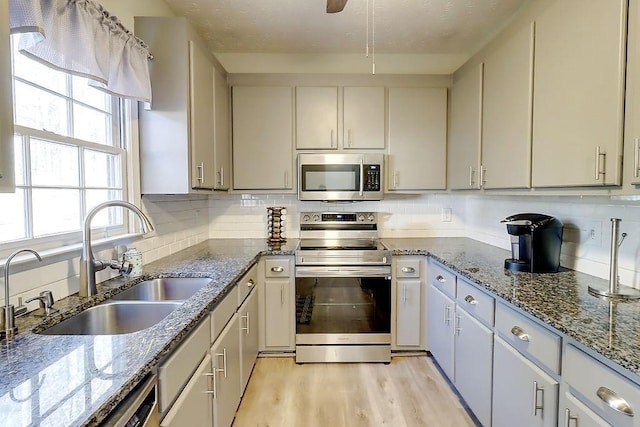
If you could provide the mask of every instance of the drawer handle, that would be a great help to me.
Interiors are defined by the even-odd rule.
[[[631,407],[627,401],[623,398],[613,391],[605,387],[599,387],[597,391],[597,396],[610,407],[616,411],[620,412],[633,418],[634,413]]]
[[[518,326],[514,326],[511,330],[511,333],[518,338],[523,341],[529,342],[530,338],[528,334],[525,330]]]
[[[280,273],[284,271],[284,268],[281,266],[275,266],[271,268],[272,273],[273,272]]]
[[[415,268],[411,267],[403,267],[402,270],[403,273],[415,273]]]
[[[478,303],[478,302],[473,296],[469,294],[464,299],[468,304],[473,305],[477,305]]]
[[[570,409],[566,408],[565,409],[565,427],[571,427],[571,422],[575,420],[575,426],[578,427],[578,423],[579,419],[577,415],[571,415],[571,413]]]
[[[446,279],[441,275],[437,275],[435,279],[439,282],[441,283],[445,283],[446,281]]]
[[[213,390],[206,390],[205,393],[213,395],[213,399],[217,401],[217,387],[216,372],[203,374],[207,377],[212,377],[213,379]]]
[[[255,285],[255,281],[253,279],[249,279],[249,281],[247,283],[247,287],[251,288],[252,287]]]

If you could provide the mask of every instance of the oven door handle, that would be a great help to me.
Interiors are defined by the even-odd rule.
[[[361,197],[363,196],[364,188],[364,158],[361,158],[360,161],[360,177],[359,196]]]
[[[361,267],[357,266],[337,266],[333,267],[323,266],[297,266],[295,274],[296,277],[391,277],[391,266],[365,266]]]

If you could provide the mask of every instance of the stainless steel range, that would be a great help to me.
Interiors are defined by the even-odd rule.
[[[391,253],[378,241],[378,229],[377,214],[368,212],[348,213],[307,212],[300,215],[300,241],[296,254],[296,362],[390,362],[391,294]]]

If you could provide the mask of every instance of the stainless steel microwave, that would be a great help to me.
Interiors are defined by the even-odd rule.
[[[383,166],[384,155],[380,153],[311,153],[298,155],[298,192],[299,200],[312,201],[342,201],[381,200],[383,196]]]

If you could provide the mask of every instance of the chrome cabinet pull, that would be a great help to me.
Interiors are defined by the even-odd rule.
[[[473,178],[474,177],[474,173],[473,166],[469,166],[469,186],[472,187],[474,186],[475,182]]]
[[[206,390],[205,393],[207,394],[211,394],[213,395],[213,399],[216,399],[217,397],[217,388],[216,373],[214,372],[212,373],[205,373],[204,375],[208,377],[212,377],[213,379],[213,390]]]
[[[415,268],[411,267],[403,267],[402,270],[403,273],[415,273]]]
[[[449,325],[450,321],[450,308],[445,302],[444,307],[444,323],[445,325]]]
[[[394,189],[398,187],[398,183],[399,173],[398,171],[394,171],[393,178],[393,187]]]
[[[460,328],[461,317],[460,315],[456,315],[455,318],[454,333],[454,337],[457,333],[458,337],[460,335],[461,327]]]
[[[284,286],[281,285],[281,305],[284,305]]]
[[[638,178],[639,176],[640,178],[640,157],[639,159],[640,151],[640,139],[635,137],[634,142],[634,177]]]
[[[469,294],[470,295],[466,295],[465,299],[464,297],[465,302],[466,302],[471,305],[477,305],[478,303],[478,302],[473,296]]]
[[[565,409],[565,427],[571,427],[571,421],[575,421],[575,426],[578,427],[578,420],[579,420],[578,416],[572,415],[570,409],[566,408]]]
[[[251,287],[255,285],[255,283],[253,279],[249,279],[249,281],[247,283],[247,287],[251,288]]]
[[[441,275],[437,275],[435,279],[439,282],[441,283],[445,283],[446,281],[446,279]]]
[[[202,162],[201,161],[200,165],[196,166],[196,168],[198,172],[198,177],[195,179],[201,183],[204,183],[204,163]]]
[[[480,187],[484,187],[484,186],[486,183],[486,168],[484,168],[481,164],[480,169],[480,177],[479,179]]]
[[[332,147],[333,149],[334,143],[334,130],[332,127],[330,135],[330,147]]]
[[[218,368],[215,368],[216,372],[222,372],[225,378],[227,377],[227,355],[226,348],[223,348],[223,352],[221,353],[216,353],[217,358],[218,357],[222,357],[223,359],[223,367],[222,369]]]
[[[288,183],[288,171],[284,171],[284,188],[287,188],[289,184]]]
[[[601,147],[600,146],[596,146],[595,155],[595,180],[600,180],[600,176],[606,174],[606,170],[601,170],[601,157],[604,157],[606,161],[606,153],[602,153],[601,151]]]
[[[352,133],[351,129],[348,129],[347,132],[347,139],[348,147],[351,147],[352,143]]]
[[[274,272],[279,273],[284,271],[284,268],[281,266],[275,266],[271,268],[271,271]]]
[[[514,326],[511,330],[511,333],[518,338],[523,341],[528,342],[530,341],[530,338],[528,334],[525,330],[518,326]]]
[[[538,411],[543,412],[544,406],[544,389],[543,387],[539,387],[537,381],[533,381],[533,417],[537,416]],[[538,406],[538,397],[539,391],[542,395],[542,400],[541,398],[542,403]]]
[[[221,167],[220,170],[220,186],[223,187],[224,187],[224,168]]]
[[[406,306],[407,300],[407,294],[406,287],[407,286],[403,285],[403,302]]]
[[[610,407],[614,410],[618,412],[622,413],[633,418],[634,414],[630,404],[623,398],[615,392],[608,388],[603,386],[598,388],[596,393],[599,398]]]
[[[246,320],[246,327],[241,327],[241,330],[246,332],[246,336],[250,334],[250,315],[248,311],[246,314],[247,315],[243,315],[240,317]]]

